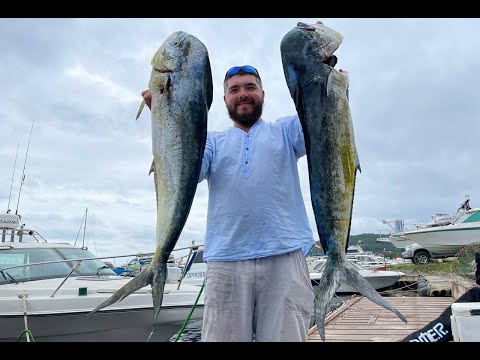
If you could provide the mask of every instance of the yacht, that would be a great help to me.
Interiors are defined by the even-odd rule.
[[[65,243],[48,243],[36,230],[24,228],[17,215],[5,214],[0,216],[0,341],[57,341],[80,341],[84,342],[95,341],[122,342],[167,341],[180,330],[187,319],[193,320],[202,318],[204,299],[197,286],[179,283],[181,271],[174,271],[169,267],[161,310],[155,322],[152,335],[153,315],[152,286],[144,287],[117,303],[109,306],[93,314],[89,314],[96,306],[109,298],[117,290],[131,281],[133,277],[119,276],[102,260],[107,258],[96,257],[85,247],[78,247]],[[117,257],[125,257],[133,255],[123,255]]]
[[[390,289],[405,273],[398,271],[368,269],[363,267],[355,260],[349,259],[350,263],[372,286],[375,290],[380,291]],[[325,265],[326,265],[327,257],[317,257],[319,258],[309,263],[310,278],[314,287],[318,285]],[[335,293],[357,293],[357,290],[349,285],[342,283]]]
[[[430,262],[435,258],[441,258],[454,257],[464,247],[476,242],[480,242],[480,208],[471,208],[469,204],[469,196],[467,195],[465,200],[458,209],[455,215],[450,215],[442,213],[438,213],[432,216],[432,220],[426,224],[417,224],[413,227],[408,228],[403,226],[388,237],[389,241],[393,244],[398,247],[397,243],[401,243],[405,245],[405,250],[401,255],[406,259],[410,259],[415,263],[420,263],[424,264]]]
[[[405,274],[403,272],[371,269],[367,269],[363,267],[355,259],[348,259],[352,264],[371,284],[376,290],[383,290],[389,288]],[[204,282],[207,265],[203,260],[203,248],[199,246],[199,249],[192,254],[185,268],[185,274],[181,282],[199,286],[203,285]],[[316,286],[321,276],[322,270],[326,260],[326,256],[308,257],[307,260],[307,264],[309,268],[310,277],[313,286]],[[356,290],[346,285],[342,285],[337,291],[337,293],[355,293]]]
[[[412,245],[410,249],[415,248],[419,248],[423,251],[427,251],[429,258],[449,257],[453,257],[464,247],[473,243],[480,242],[480,208],[474,208],[465,211],[460,215],[450,224],[434,226],[429,226],[415,230],[405,232],[403,236],[407,239],[419,245],[419,246]]]

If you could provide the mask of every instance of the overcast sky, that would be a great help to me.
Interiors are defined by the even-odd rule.
[[[148,87],[152,56],[170,33],[182,30],[194,35],[206,45],[210,56],[214,86],[214,97],[208,120],[208,130],[222,130],[232,125],[224,106],[222,83],[225,71],[233,65],[254,65],[261,74],[266,95],[263,117],[265,121],[274,121],[279,117],[294,114],[295,108],[285,82],[279,48],[282,37],[300,21],[312,23],[319,20],[344,35],[344,41],[337,52],[339,67],[350,73],[350,103],[356,142],[362,171],[357,177],[351,234],[387,232],[382,220],[428,221],[437,212],[454,213],[467,195],[471,197],[471,206],[480,206],[480,194],[477,181],[480,177],[478,141],[480,129],[480,22],[476,19],[282,19],[1,19],[0,25],[0,204],[5,213],[10,199],[10,208],[15,213],[30,129],[34,124],[18,211],[27,227],[36,229],[49,241],[75,242],[86,208],[89,215],[85,242],[98,257],[155,251],[156,208],[153,176],[147,176],[152,160],[149,110],[145,109],[138,121],[134,119],[141,100],[140,92]],[[199,184],[190,214],[177,246],[203,242],[208,198],[207,183]],[[314,233],[318,239],[311,206],[305,156],[299,162],[304,199]],[[17,145],[18,153],[12,191],[10,195]],[[81,231],[76,244],[84,239]]]

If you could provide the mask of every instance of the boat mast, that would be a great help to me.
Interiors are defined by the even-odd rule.
[[[85,237],[87,218],[88,208],[86,208],[84,216],[80,225],[79,231],[78,231],[76,239],[74,245],[75,246],[78,239],[78,237],[82,228],[82,224],[83,226],[83,233],[82,248],[84,248]]]
[[[83,234],[82,249],[86,249],[85,246],[85,234],[86,230],[87,218],[88,208],[86,208],[85,215],[84,229]]]
[[[11,185],[9,197],[7,208],[7,213],[11,212],[10,211],[10,203],[12,191],[14,178],[18,153],[19,143],[17,143],[17,147],[15,160],[13,170]]]
[[[29,147],[32,133],[34,123],[35,119],[34,121],[33,119],[31,129],[27,146],[26,154],[24,164],[22,178],[20,186],[17,203],[16,210],[15,214],[18,215],[18,209],[20,198],[22,188],[23,182],[24,184],[25,174],[26,162],[27,160]]]

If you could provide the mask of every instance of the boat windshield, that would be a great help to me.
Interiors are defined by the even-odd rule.
[[[475,212],[467,218],[464,222],[465,223],[473,222],[477,222],[480,221],[480,211],[476,211],[478,212]]]
[[[87,250],[76,248],[75,249],[59,248],[0,248],[0,268],[2,268],[19,265],[24,265],[41,262],[56,261],[71,259],[91,258],[96,257]],[[6,275],[0,274],[0,285],[13,282],[20,282],[40,280],[54,278],[62,278],[67,276],[71,271],[74,263],[65,262],[63,263],[56,263],[22,267],[9,269],[5,271]],[[71,276],[86,275],[96,275],[100,272],[103,275],[116,275],[110,268],[104,268],[105,264],[99,260],[89,260],[82,262],[76,273],[74,272]]]
[[[100,260],[96,259],[97,260],[90,260],[82,261],[80,265],[77,269],[77,272],[81,275],[116,275],[116,273]],[[62,254],[65,259],[73,259],[94,258],[95,256],[89,251],[85,249],[77,248],[58,248],[57,250]],[[76,262],[70,262],[70,266],[74,266]]]

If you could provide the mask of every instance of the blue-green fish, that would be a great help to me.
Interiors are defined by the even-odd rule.
[[[406,323],[404,316],[391,306],[350,264],[345,255],[350,231],[355,185],[356,173],[360,166],[354,139],[354,134],[348,98],[348,75],[333,68],[338,60],[334,53],[343,41],[342,35],[319,22],[313,25],[300,23],[283,37],[281,44],[281,54],[285,78],[302,125],[306,147],[309,175],[311,198],[319,238],[327,259],[315,297],[315,315],[317,327],[322,340],[325,340],[324,320],[327,313],[329,304],[340,284],[344,282],[354,287],[367,298],[393,312]]]
[[[152,59],[152,69],[149,86],[152,95],[151,114],[152,147],[153,159],[151,170],[154,174],[157,208],[156,251],[150,265],[123,287],[116,292],[107,300],[95,308],[92,313],[121,300],[144,286],[151,285],[154,308],[154,324],[161,308],[167,272],[167,261],[178,240],[188,217],[197,187],[207,134],[207,115],[213,99],[213,84],[208,51],[202,42],[195,37],[182,31],[178,31],[172,34],[165,40]]]

